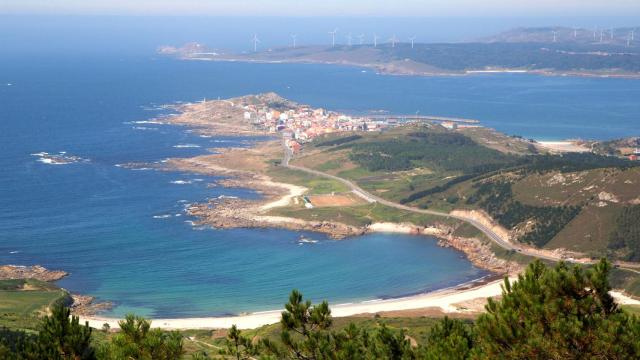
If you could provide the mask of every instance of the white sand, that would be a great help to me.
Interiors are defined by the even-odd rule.
[[[382,222],[374,223],[369,226],[368,230],[375,232],[398,233],[409,234],[415,232],[417,227],[415,225],[408,223],[400,223]]]
[[[266,211],[274,208],[287,206],[291,203],[292,199],[305,193],[308,189],[304,187],[285,183],[282,183],[265,180],[264,185],[271,187],[278,187],[287,189],[290,192],[281,198],[263,205],[260,208],[261,211]]]
[[[464,312],[468,310],[456,307],[455,304],[501,295],[501,286],[504,280],[497,280],[474,288],[461,290],[455,288],[442,290],[403,298],[383,300],[374,300],[357,303],[350,303],[331,306],[333,317],[342,317],[370,313],[428,308],[439,308],[446,313]],[[240,316],[170,319],[154,319],[151,326],[170,330],[177,329],[204,329],[229,328],[234,324],[242,329],[250,329],[279,322],[282,310],[275,310],[271,311],[258,312]],[[118,328],[118,319],[101,317],[81,317],[81,324],[88,320],[90,327],[101,328],[105,322],[112,328]],[[618,291],[611,291],[611,294],[619,304],[630,305],[640,305],[640,301],[629,297]],[[512,282],[516,279],[511,277]]]
[[[440,308],[445,312],[463,311],[457,309],[454,304],[478,298],[485,298],[500,295],[502,280],[498,280],[467,290],[448,289],[402,298],[383,300],[374,300],[357,303],[340,304],[331,306],[332,316],[341,317],[359,314],[389,311],[418,309],[432,307]],[[228,328],[235,324],[242,329],[249,329],[279,322],[282,310],[275,310],[271,311],[258,312],[240,316],[172,319],[154,319],[151,326],[166,329],[199,329]],[[99,317],[81,317],[81,323],[87,320],[92,327],[101,328],[104,323],[108,323],[111,328],[118,328],[118,319]]]
[[[538,145],[549,150],[557,152],[588,152],[591,150],[585,146],[579,145],[573,141],[537,141]]]

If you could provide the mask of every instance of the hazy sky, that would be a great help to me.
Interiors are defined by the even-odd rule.
[[[291,0],[0,0],[0,14],[95,14],[118,15],[214,15],[319,16],[422,16],[533,16],[629,16],[640,15],[640,0],[634,0],[321,0],[317,1]]]

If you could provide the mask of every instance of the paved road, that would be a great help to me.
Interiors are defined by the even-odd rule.
[[[349,187],[351,191],[368,202],[376,202],[391,207],[411,212],[456,219],[468,223],[481,231],[495,243],[506,250],[512,250],[525,255],[547,260],[552,261],[557,261],[564,260],[568,262],[587,264],[592,264],[598,262],[593,260],[585,261],[579,261],[572,259],[563,259],[559,256],[555,256],[542,254],[537,251],[509,242],[501,237],[489,228],[475,220],[470,218],[432,210],[416,208],[384,199],[368,192],[364,190],[352,181],[316,170],[290,164],[292,153],[283,140],[284,157],[282,164],[285,167],[305,172],[314,175],[331,179],[342,183]],[[615,263],[620,267],[640,274],[640,272],[631,268],[640,267],[640,264],[626,264],[622,265]]]

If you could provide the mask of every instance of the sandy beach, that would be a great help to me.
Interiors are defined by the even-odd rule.
[[[565,141],[538,141],[537,144],[543,148],[553,152],[588,152],[591,150],[584,146],[577,143],[576,141],[567,140]]]
[[[445,313],[462,312],[468,311],[454,305],[476,299],[497,296],[501,294],[501,288],[502,280],[496,280],[486,284],[460,291],[460,287],[451,288],[423,294],[393,299],[367,301],[359,303],[351,303],[331,305],[332,315],[336,317],[342,317],[370,313],[427,308],[438,308]],[[240,316],[170,319],[154,319],[151,326],[166,329],[203,329],[228,328],[235,324],[242,329],[249,329],[279,322],[282,310],[272,310],[274,311],[257,312]],[[113,329],[118,327],[118,319],[95,316],[96,317],[81,317],[81,322],[88,321],[93,328],[100,328],[107,322]]]
[[[469,288],[463,285],[428,293],[399,298],[332,305],[331,309],[333,317],[343,317],[364,314],[373,314],[383,312],[423,309],[429,308],[447,314],[477,313],[483,309],[478,309],[479,305],[483,305],[488,297],[495,297],[501,295],[503,280],[496,280]],[[223,317],[213,317],[170,319],[154,319],[151,326],[169,330],[186,329],[206,329],[229,328],[234,324],[242,329],[251,329],[279,322],[282,310],[274,310],[270,311],[257,312],[246,315]],[[96,316],[80,318],[81,322],[87,321],[91,327],[100,328],[106,323],[112,328],[118,328],[118,319]],[[616,291],[612,291],[611,294],[619,304],[630,305],[640,305],[640,301],[636,300]],[[512,283],[517,278],[511,278]]]

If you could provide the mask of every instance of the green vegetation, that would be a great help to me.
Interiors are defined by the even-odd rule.
[[[24,280],[0,280],[0,326],[29,330],[35,329],[40,320],[41,316],[46,313],[48,309],[58,304],[67,304],[71,302],[70,295],[65,291],[53,285],[40,281],[32,279]]]
[[[511,184],[506,182],[500,182],[484,181],[475,185],[476,191],[472,196],[467,199],[467,204],[473,204],[477,203],[502,225],[508,228],[513,228],[525,222],[531,224],[530,228],[519,240],[541,247],[551,240],[554,236],[580,212],[581,208],[577,206],[548,206],[544,207],[527,205],[513,199]]]
[[[350,145],[352,150],[350,156],[351,160],[366,168],[370,171],[399,171],[422,167],[460,172],[467,174],[486,172],[515,162],[513,157],[479,145],[468,137],[457,133],[421,132],[411,132],[404,138],[370,142],[364,142]]]
[[[336,138],[318,142],[314,144],[315,146],[319,147],[323,147],[340,145],[353,141],[358,140],[362,138],[362,136],[358,135],[352,135],[348,136],[340,137]]]
[[[618,256],[624,260],[635,261],[640,261],[640,205],[633,205],[625,207],[615,220],[615,229],[610,236],[609,248],[613,251],[617,251],[623,254]]]
[[[295,163],[352,180],[365,190],[392,201],[447,212],[459,208],[484,210],[499,223],[514,232],[517,240],[541,247],[560,247],[594,256],[610,255],[621,259],[634,259],[634,244],[632,214],[611,222],[626,204],[637,198],[640,194],[633,185],[639,163],[622,158],[589,153],[538,154],[529,142],[481,128],[450,131],[432,124],[412,124],[383,132],[337,137],[331,134],[312,144]],[[359,209],[319,210],[299,215],[327,220],[340,220],[359,225],[368,223],[371,216],[366,215]],[[604,206],[597,197],[603,192],[617,195],[619,199]],[[618,235],[609,235],[619,227]]]
[[[640,321],[636,315],[638,308],[620,308],[610,295],[609,276],[612,270],[609,263],[604,260],[589,269],[562,263],[551,269],[536,260],[513,283],[505,279],[502,297],[498,300],[489,299],[486,312],[473,322],[456,319],[395,319],[371,318],[357,320],[333,319],[328,302],[313,305],[295,290],[291,293],[279,324],[242,332],[234,326],[225,333],[225,340],[219,340],[219,346],[207,343],[208,350],[191,351],[190,359],[428,359],[637,359],[640,355]],[[167,332],[150,328],[150,321],[131,315],[120,323],[120,331],[97,340],[90,328],[79,325],[77,317],[69,317],[69,310],[59,305],[41,322],[35,335],[8,329],[0,330],[0,355],[4,358],[31,359],[122,359],[175,360],[185,358],[185,337],[207,337],[207,331]]]
[[[632,56],[618,55],[627,52],[623,46],[600,44],[547,43],[543,44],[532,42],[496,42],[492,43],[429,44],[416,44],[415,49],[409,46],[383,47],[382,50],[389,60],[396,59],[409,59],[442,69],[458,71],[470,69],[483,69],[487,67],[534,69],[551,69],[560,71],[611,70],[615,69],[632,72],[640,72],[640,65]],[[614,53],[610,56],[600,56],[595,53],[599,51]]]
[[[417,213],[398,209],[377,203],[363,205],[332,207],[318,207],[311,209],[304,209],[301,204],[298,208],[294,206],[273,209],[270,213],[277,215],[298,218],[311,221],[335,221],[349,225],[358,226],[362,226],[369,225],[375,222],[395,222],[399,223],[406,222],[412,223],[418,226],[424,226],[439,223],[454,225],[460,225],[460,221],[424,214]]]
[[[303,186],[309,189],[308,194],[313,195],[336,193],[346,192],[349,190],[347,186],[340,182],[330,179],[313,175],[302,171],[289,169],[284,167],[274,166],[267,174],[276,181]]]

